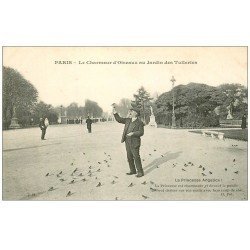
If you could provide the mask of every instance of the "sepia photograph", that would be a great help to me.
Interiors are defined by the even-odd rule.
[[[106,46],[100,47],[48,47],[22,47],[3,46],[2,54],[2,200],[9,201],[240,201],[248,200],[248,168],[247,164],[248,136],[248,48],[239,46],[201,47],[196,46],[160,47],[155,46],[145,47]]]

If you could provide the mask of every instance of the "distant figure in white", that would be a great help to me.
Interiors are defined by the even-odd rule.
[[[47,129],[48,125],[49,127],[49,122],[48,118],[45,118],[44,122]]]

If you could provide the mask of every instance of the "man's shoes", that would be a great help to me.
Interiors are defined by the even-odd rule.
[[[138,178],[142,177],[143,175],[144,177],[144,173],[139,173],[135,176]]]
[[[133,175],[137,173],[135,172],[130,172],[125,174],[129,175]]]

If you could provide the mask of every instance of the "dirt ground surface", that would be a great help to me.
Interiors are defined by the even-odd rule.
[[[46,140],[40,140],[41,129],[37,128],[3,131],[3,200],[130,200],[247,200],[247,142],[227,139],[220,140],[191,133],[184,129],[180,130],[157,128],[146,126],[145,133],[142,138],[141,157],[145,175],[141,178],[126,175],[129,169],[126,157],[125,145],[120,142],[124,125],[113,122],[93,124],[92,133],[88,134],[85,125],[56,125],[47,127]]]

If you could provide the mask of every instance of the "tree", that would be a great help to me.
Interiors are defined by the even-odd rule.
[[[14,114],[14,108],[16,112],[16,117],[18,118],[22,125],[26,125],[30,121],[33,110],[35,105],[37,101],[38,93],[35,87],[18,72],[14,69],[9,67],[3,67],[3,124],[3,128],[8,128],[10,124],[12,118]]]
[[[40,101],[35,107],[34,109],[34,113],[33,117],[35,125],[36,124],[38,124],[41,117],[42,118],[47,117],[50,123],[57,123],[58,119],[58,113],[57,111],[52,105],[44,103],[45,102]]]
[[[98,118],[102,116],[103,111],[101,107],[100,108],[98,104],[97,103],[97,102],[92,101],[87,99],[86,101],[85,99],[85,103],[84,112],[86,118],[88,115],[94,118]]]
[[[177,125],[181,126],[194,127],[198,127],[214,125],[218,125],[218,117],[214,111],[216,107],[222,104],[223,98],[221,91],[214,87],[204,84],[190,83],[186,85],[179,85],[175,87],[170,91],[159,96],[159,97],[155,103],[157,111],[155,112],[157,122],[162,122],[162,117],[166,117],[167,121],[165,121],[165,124],[170,124],[170,116],[168,115],[172,113],[173,106],[172,102],[173,94],[172,94],[174,90],[175,94],[175,112]]]
[[[142,86],[137,90],[137,94],[134,94],[135,101],[134,99],[131,103],[132,106],[137,108],[140,109],[141,113],[141,116],[145,124],[148,124],[150,119],[149,118],[151,114],[150,105],[151,107],[151,100],[154,98],[150,98],[150,94],[146,91],[144,87]]]
[[[124,117],[127,116],[128,112],[131,107],[131,101],[129,100],[130,99],[124,98],[123,99],[122,98],[117,106],[117,110],[119,114],[120,112],[120,115]]]
[[[228,113],[229,108],[232,114],[234,118],[239,119],[243,116],[244,113],[247,113],[247,87],[246,89],[243,85],[237,84],[223,84],[218,87],[219,91],[221,91],[222,95],[222,104],[220,108],[220,115],[225,119]]]
[[[74,119],[78,117],[79,117],[79,108],[77,103],[74,102],[70,104],[66,109],[67,113],[67,117],[70,119]]]

